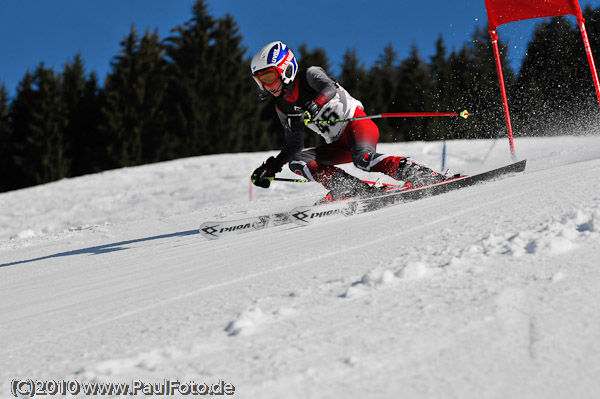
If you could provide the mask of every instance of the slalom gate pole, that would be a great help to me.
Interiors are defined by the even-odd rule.
[[[595,65],[589,40],[585,26],[584,19],[579,17],[578,20],[580,30],[584,44],[585,50],[588,60],[597,96],[599,102],[600,104],[600,83]]]
[[[396,113],[383,113],[375,115],[366,116],[362,117],[355,117],[343,119],[325,120],[319,121],[315,121],[305,120],[306,125],[312,124],[317,125],[330,124],[343,122],[347,122],[370,119],[385,118],[396,118],[419,117],[454,117],[459,116],[465,119],[467,119],[469,115],[468,111],[466,110],[459,113],[443,112],[418,112]]]
[[[503,105],[507,128],[508,135],[511,154],[512,159],[516,162],[516,156],[513,138],[512,126],[511,125],[509,110],[503,75],[498,45],[498,36],[496,31],[489,30],[489,32],[492,39],[493,48],[495,57],[496,66],[502,98]]]
[[[445,170],[446,164],[446,152],[447,148],[446,144],[446,140],[445,139],[443,143],[442,158],[442,165],[441,170],[442,172]]]

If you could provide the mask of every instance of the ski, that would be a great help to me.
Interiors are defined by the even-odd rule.
[[[423,198],[436,195],[474,185],[483,182],[494,180],[524,171],[526,164],[526,159],[494,170],[471,176],[462,176],[432,185],[408,189],[403,187],[384,192],[380,195],[369,198],[353,198],[322,204],[296,207],[292,211],[275,213],[240,219],[203,222],[199,229],[200,234],[206,238],[212,240],[287,224],[292,223],[303,226],[315,223],[319,221],[373,211],[379,209],[393,205],[417,200]]]
[[[288,212],[279,212],[281,213],[276,213],[247,218],[233,220],[211,221],[203,223],[199,228],[200,235],[212,240],[224,237],[263,229],[290,223],[291,222],[290,213]]]
[[[526,159],[493,170],[470,176],[464,176],[427,186],[408,189],[391,190],[375,197],[352,199],[323,205],[305,206],[296,207],[291,212],[291,221],[298,225],[304,226],[337,217],[346,216],[368,212],[394,205],[413,201],[428,197],[437,195],[475,185],[480,183],[498,179],[525,171]]]
[[[210,221],[202,223],[199,229],[199,233],[206,238],[213,240],[221,238],[264,229],[269,227],[273,227],[291,223],[291,212],[281,212],[270,214],[232,220]],[[366,181],[364,182],[375,185],[395,188],[399,186],[386,183],[379,183],[379,180],[374,182]]]

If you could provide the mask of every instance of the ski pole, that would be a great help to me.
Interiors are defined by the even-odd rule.
[[[306,183],[311,182],[310,180],[300,179],[281,178],[274,177],[272,178],[265,178],[266,180],[275,181],[293,182],[296,183]]]
[[[306,125],[311,124],[319,125],[322,124],[329,124],[341,122],[348,122],[368,119],[387,118],[393,118],[397,117],[401,118],[412,117],[444,117],[442,116],[450,117],[459,116],[465,119],[467,119],[469,115],[468,111],[465,110],[459,113],[441,112],[419,112],[397,113],[384,113],[380,114],[361,117],[355,117],[343,119],[312,121],[305,119],[304,121]]]

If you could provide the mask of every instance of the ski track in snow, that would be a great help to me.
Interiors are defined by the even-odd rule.
[[[600,341],[600,306],[598,256],[600,252],[600,138],[590,136],[516,140],[518,153],[529,161],[525,174],[396,207],[303,228],[289,225],[215,241],[204,240],[194,231],[203,220],[287,209],[316,199],[323,192],[316,187],[275,185],[272,192],[254,190],[255,202],[247,204],[247,179],[236,171],[237,165],[255,164],[271,153],[204,157],[109,172],[0,195],[0,201],[11,210],[0,219],[0,275],[1,343],[0,396],[7,396],[11,378],[72,379],[83,381],[161,381],[166,378],[211,383],[222,379],[236,386],[235,397],[397,397],[418,398],[595,397],[600,390]],[[475,173],[506,163],[506,149],[499,144],[485,165],[479,164],[491,141],[448,142],[450,167]],[[441,150],[439,143],[407,143],[413,157],[433,165]],[[213,176],[212,168],[226,171],[228,186],[223,192],[207,191],[216,181],[201,182],[197,175]],[[202,185],[200,196],[187,180]],[[27,218],[16,216],[28,205]],[[380,145],[391,152],[400,145]],[[104,192],[105,178],[114,183]],[[60,209],[51,213],[52,205],[62,203]]]

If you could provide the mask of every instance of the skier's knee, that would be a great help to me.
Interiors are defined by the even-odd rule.
[[[315,159],[315,155],[310,151],[303,151],[294,155],[292,159],[289,160],[288,167],[293,173],[311,180],[314,180],[312,174],[312,169],[314,169]]]
[[[303,177],[310,180],[314,180],[314,179],[307,163],[301,160],[293,160],[288,163],[288,165],[289,169],[295,174]]]
[[[354,165],[358,168],[362,170],[370,172],[375,170],[374,168],[379,162],[388,156],[381,154],[375,152],[375,149],[366,149],[363,151],[357,151],[352,154],[352,160]]]
[[[362,170],[369,171],[371,170],[372,163],[375,156],[375,147],[368,143],[356,143],[351,150],[351,155],[353,164],[358,168]]]
[[[370,169],[370,165],[372,157],[372,153],[367,150],[363,150],[365,151],[357,151],[352,153],[352,161],[354,165],[358,168],[362,170],[369,171]]]

